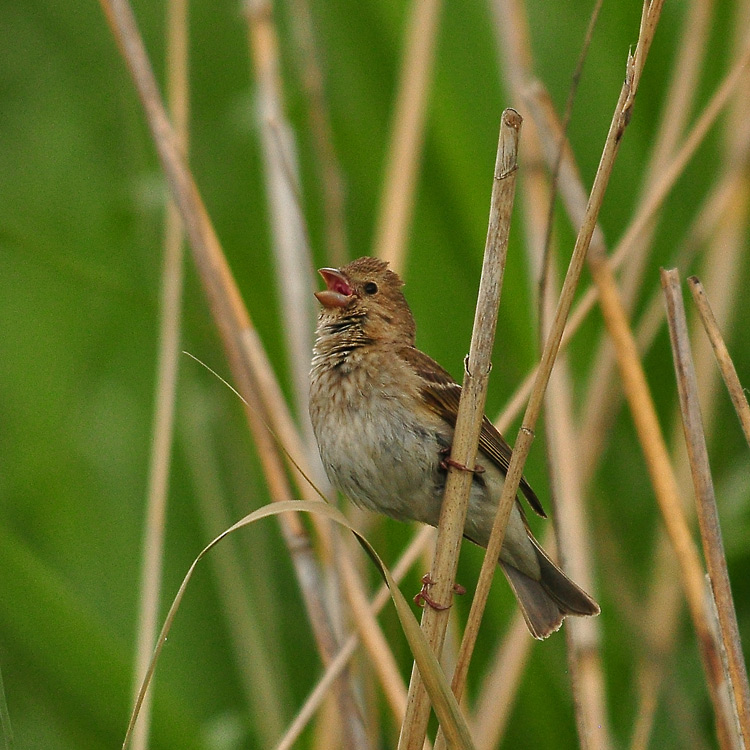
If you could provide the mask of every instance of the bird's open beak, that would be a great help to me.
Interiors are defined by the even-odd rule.
[[[352,299],[353,291],[347,280],[341,272],[336,269],[330,268],[323,268],[318,271],[326,283],[327,289],[315,293],[316,298],[326,307],[346,307]]]

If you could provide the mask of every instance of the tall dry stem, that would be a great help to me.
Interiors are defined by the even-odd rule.
[[[163,244],[164,252],[161,287],[159,344],[156,379],[156,392],[145,523],[143,536],[139,615],[134,670],[134,702],[148,669],[158,630],[159,605],[161,597],[165,526],[174,428],[174,419],[179,365],[184,255],[183,250],[184,237],[179,213],[173,201],[169,199],[166,209]],[[187,161],[188,143],[189,86],[188,79],[188,15],[187,0],[170,0],[167,7],[167,94],[178,145]],[[144,750],[148,747],[153,690],[148,690],[133,735],[132,750]]]
[[[622,136],[629,120],[640,77],[661,12],[661,3],[655,2],[645,8],[639,38],[633,57],[628,57],[627,74],[613,116],[585,215],[575,245],[547,342],[544,349],[532,392],[515,446],[499,503],[495,521],[480,575],[459,657],[459,669],[454,676],[454,688],[458,696],[462,693],[469,661],[468,655],[472,653],[481,617],[488,597],[489,589],[501,548],[509,514],[517,493],[525,462],[534,436],[534,429],[540,413],[545,391],[560,344],[570,309],[612,170]]]
[[[745,438],[750,446],[750,407],[748,403],[745,390],[740,381],[735,367],[702,284],[696,276],[692,276],[688,280],[689,285],[707,335],[711,343],[720,370],[731,399],[739,419]]]
[[[488,383],[498,310],[507,254],[508,241],[515,191],[518,145],[522,119],[513,109],[507,109],[502,114],[491,198],[490,215],[476,311],[469,354],[465,363],[465,371],[450,457],[454,465],[449,468],[443,500],[434,559],[431,571],[432,584],[431,597],[438,602],[449,602],[455,578],[473,474],[455,466],[475,467]],[[399,741],[399,750],[415,750],[422,747],[426,733],[431,705],[415,664],[412,672],[406,714]],[[428,641],[437,655],[441,654],[449,612],[426,607],[421,626]]]
[[[661,276],[678,388],[684,433],[691,469],[699,523],[709,578],[718,616],[719,629],[728,665],[728,674],[724,677],[730,688],[739,726],[731,728],[739,732],[742,747],[750,742],[750,688],[741,645],[724,550],[698,396],[697,380],[691,352],[683,300],[677,271],[662,269]]]
[[[433,71],[433,64],[442,4],[442,0],[413,0],[404,53],[387,157],[387,164],[374,244],[374,255],[387,261],[395,272],[403,270],[408,233],[414,204],[416,182],[424,137],[424,126],[428,93]]]
[[[210,308],[222,339],[233,376],[247,403],[246,414],[264,470],[271,498],[275,500],[291,499],[292,493],[275,439],[267,426],[272,424],[282,439],[295,433],[282,398],[280,408],[273,408],[273,395],[279,393],[278,386],[238,290],[207,212],[191,174],[185,163],[163,106],[150,63],[128,0],[99,0],[131,73],[144,109],[160,161],[182,219]],[[306,530],[294,513],[279,516],[283,535],[290,554],[321,657],[326,664],[337,651],[337,639],[329,618],[319,569]],[[338,686],[339,716],[351,748],[368,747],[360,713],[349,685],[342,680]],[[298,444],[290,445],[289,452],[299,456],[298,463],[305,464],[305,457]]]

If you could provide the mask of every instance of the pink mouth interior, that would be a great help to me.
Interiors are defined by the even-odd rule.
[[[338,276],[331,273],[323,273],[328,290],[347,296],[352,295],[353,291],[351,287],[346,282],[346,281]]]
[[[328,287],[333,291],[347,296],[351,295],[352,291],[351,287],[344,281],[339,279],[335,279],[332,285]]]

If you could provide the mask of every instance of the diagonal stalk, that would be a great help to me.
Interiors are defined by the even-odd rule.
[[[484,410],[500,295],[504,273],[513,203],[521,118],[514,110],[508,109],[502,114],[491,201],[489,225],[470,351],[465,364],[465,371],[450,459],[457,465],[475,467],[479,436]],[[448,474],[440,518],[436,548],[431,574],[433,581],[431,596],[438,602],[448,601],[452,595],[473,473],[450,467]],[[418,750],[424,742],[430,711],[430,702],[415,664],[412,672],[406,714],[399,741],[399,750]],[[429,642],[437,655],[441,653],[449,611],[426,607],[421,625]]]

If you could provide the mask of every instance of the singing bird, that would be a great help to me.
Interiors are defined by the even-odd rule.
[[[330,482],[358,506],[401,520],[415,520],[437,527],[446,479],[446,460],[452,442],[461,388],[443,368],[415,346],[415,321],[402,291],[403,282],[383,261],[364,256],[338,269],[319,269],[327,288],[315,294],[321,305],[312,360],[309,411],[322,462]],[[531,533],[518,497],[510,515],[499,562],[517,598],[530,633],[541,640],[558,629],[566,615],[592,616],[600,612],[598,604],[555,565]],[[512,450],[490,421],[484,416],[463,536],[486,548]],[[538,498],[524,478],[519,487],[534,512],[546,518]]]

